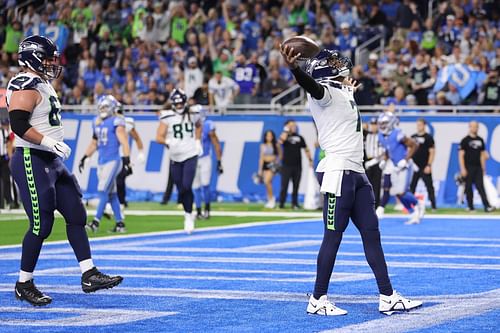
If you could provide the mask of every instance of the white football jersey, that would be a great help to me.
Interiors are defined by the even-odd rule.
[[[176,162],[181,162],[195,156],[199,153],[196,146],[195,129],[196,124],[202,120],[202,117],[198,107],[192,106],[189,112],[190,113],[180,114],[172,110],[161,111],[160,116],[160,121],[167,125],[167,140],[169,141],[170,159]]]
[[[48,136],[57,141],[63,141],[64,137],[64,131],[62,125],[60,113],[61,105],[54,89],[50,83],[34,73],[23,72],[18,74],[10,80],[7,86],[6,100],[8,106],[12,95],[13,91],[26,90],[37,90],[41,96],[41,101],[34,109],[31,114],[30,125],[42,134]],[[15,147],[26,147],[49,151],[48,148],[29,142],[15,135]]]
[[[233,79],[226,77],[222,77],[220,84],[215,78],[210,79],[208,84],[209,92],[214,95],[214,99],[215,105],[220,106],[227,106],[231,101],[231,97],[233,92],[238,89],[238,85]]]
[[[364,173],[363,162],[363,137],[360,113],[354,100],[352,87],[334,83],[327,85],[323,85],[325,92],[324,96],[321,100],[317,100],[307,94],[310,110],[318,131],[318,141],[321,149],[325,151],[325,158],[320,161],[317,168],[317,172],[322,172],[342,170],[351,170],[357,172]]]

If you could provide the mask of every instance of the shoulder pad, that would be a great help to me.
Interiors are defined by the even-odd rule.
[[[198,104],[191,106],[190,109],[190,113],[195,114],[200,113],[202,110],[202,106]]]
[[[162,110],[161,112],[160,110],[160,114],[159,118],[161,119],[165,119],[176,115],[176,113],[172,110]]]
[[[125,126],[125,119],[122,117],[114,117],[113,124],[115,126]]]
[[[26,74],[20,74],[11,79],[8,85],[8,90],[16,91],[23,90],[31,90],[36,89],[36,85],[43,83],[43,81],[40,77],[28,75]]]
[[[129,124],[134,125],[135,123],[135,122],[134,118],[130,117],[124,117],[126,123]]]

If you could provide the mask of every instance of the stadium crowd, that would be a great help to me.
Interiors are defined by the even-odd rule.
[[[316,40],[324,47],[337,49],[353,59],[357,47],[363,42],[382,32],[387,46],[381,53],[370,52],[367,64],[355,64],[351,75],[363,84],[356,97],[359,105],[500,105],[500,28],[499,9],[492,0],[456,0],[440,2],[430,16],[427,1],[393,0],[374,1],[276,0],[261,0],[246,2],[235,0],[218,1],[74,0],[47,1],[45,6],[36,7],[40,2],[16,10],[16,1],[4,0],[0,10],[0,86],[4,87],[16,69],[18,43],[24,36],[35,34],[46,35],[54,40],[62,52],[62,61],[65,66],[64,76],[53,83],[63,104],[78,105],[93,105],[101,94],[111,93],[125,105],[141,105],[164,104],[174,87],[181,87],[200,104],[222,106],[234,103],[266,103],[293,84],[293,77],[285,66],[279,52],[280,42],[295,34],[303,34]]]

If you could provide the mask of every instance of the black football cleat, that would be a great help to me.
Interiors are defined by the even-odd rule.
[[[100,272],[96,267],[95,267],[90,270],[84,273],[83,273],[81,281],[82,289],[85,293],[89,293],[94,292],[98,290],[105,289],[109,289],[114,287],[121,283],[124,279],[120,276],[109,276]]]
[[[43,294],[40,290],[38,290],[34,284],[33,279],[25,282],[16,282],[15,289],[15,294],[16,298],[22,301],[26,300],[28,302],[34,306],[44,306],[50,304],[52,300],[52,298],[48,296]]]
[[[125,224],[123,222],[119,222],[115,224],[114,228],[109,231],[111,233],[126,233],[126,231]]]

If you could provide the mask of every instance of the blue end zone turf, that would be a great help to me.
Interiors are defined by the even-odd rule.
[[[87,295],[81,291],[78,265],[68,244],[45,244],[35,275],[35,281],[41,290],[53,297],[53,303],[46,308],[35,308],[14,298],[14,285],[18,272],[20,247],[0,248],[0,332],[181,332],[316,332],[321,331],[344,332],[489,332],[498,330],[500,323],[500,219],[466,218],[425,218],[421,225],[406,226],[401,218],[386,218],[381,224],[383,245],[394,287],[408,297],[423,300],[425,306],[409,313],[387,317],[378,313],[378,296],[375,281],[365,260],[359,235],[351,223],[344,237],[330,286],[330,298],[350,314],[342,317],[306,316],[307,295],[313,288],[316,265],[316,255],[322,238],[322,224],[318,220],[289,223],[260,223],[249,226],[228,227],[196,232],[189,236],[179,232],[96,240],[92,242],[94,260],[103,272],[123,275],[125,279],[123,284],[114,289]]]

